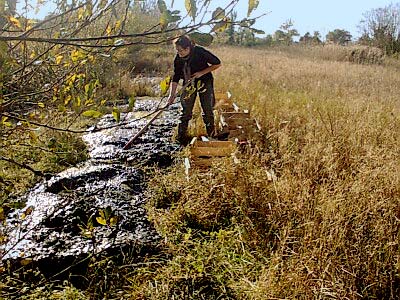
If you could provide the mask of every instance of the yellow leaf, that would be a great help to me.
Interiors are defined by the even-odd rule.
[[[65,98],[64,103],[65,106],[69,104],[72,98],[71,95],[69,95]]]
[[[41,102],[38,102],[37,105],[42,108],[46,107],[45,106],[45,104]]]
[[[92,231],[91,231],[87,229],[81,228],[81,232],[82,236],[88,238],[92,238],[93,234]]]
[[[32,261],[32,259],[26,258],[24,260],[23,258],[20,262],[22,266],[24,266],[29,265]]]
[[[121,22],[119,19],[115,24],[115,30],[118,30],[121,26]]]
[[[32,141],[37,142],[38,140],[37,136],[36,135],[33,131],[29,131],[30,139],[31,137]]]
[[[8,19],[11,24],[20,29],[22,29],[22,27],[20,21],[14,17],[10,16],[9,15]]]
[[[4,117],[3,115],[1,122],[4,126],[11,127],[12,124],[11,123],[7,121],[8,117]]]
[[[82,113],[82,115],[86,117],[94,118],[98,118],[102,116],[102,113],[98,111],[93,110],[89,110]]]
[[[58,55],[57,57],[56,55],[56,64],[58,65],[62,62],[63,56],[62,55]]]
[[[86,106],[90,106],[94,104],[93,98],[90,98],[86,100],[84,104]]]
[[[166,77],[165,79],[160,82],[160,86],[162,95],[166,94],[168,92],[170,84],[171,78],[170,76]]]
[[[192,18],[194,21],[197,13],[196,1],[194,0],[185,0],[185,7],[188,13]]]
[[[259,0],[249,0],[248,5],[248,11],[247,16],[249,17],[253,10],[256,9],[259,3]]]
[[[30,206],[25,210],[25,212],[21,214],[20,218],[23,220],[29,215],[33,212],[33,208],[34,207]]]
[[[78,20],[84,19],[83,18],[85,14],[85,9],[84,8],[80,8],[78,11]]]
[[[70,76],[69,80],[68,78],[68,83],[71,84],[72,83],[73,84],[77,77],[77,74],[72,74],[74,75]]]
[[[77,50],[73,50],[71,53],[71,58],[72,62],[76,62],[85,58],[86,58],[86,54],[84,52]]]
[[[227,30],[229,26],[230,19],[228,18],[224,18],[223,20],[215,24],[212,30],[214,32],[223,32]]]
[[[80,96],[77,96],[76,99],[76,106],[79,107],[81,106],[81,100]]]
[[[96,217],[96,221],[100,224],[103,225],[107,225],[107,224],[106,220],[102,217]]]
[[[111,36],[112,30],[110,26],[107,26],[106,30],[106,34],[109,36],[110,34]]]
[[[118,218],[114,216],[115,217],[111,217],[110,222],[110,226],[115,226],[117,223],[118,222]]]

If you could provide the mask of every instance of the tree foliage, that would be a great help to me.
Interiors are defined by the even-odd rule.
[[[348,31],[341,29],[335,29],[335,30],[328,32],[328,34],[326,36],[326,41],[329,42],[336,44],[342,45],[346,45],[347,44],[351,41],[352,37],[352,36],[349,31]]]
[[[400,52],[400,3],[392,4],[382,8],[373,9],[365,13],[359,25],[362,35],[360,40],[362,43],[372,45],[380,48],[388,54],[391,54]]]
[[[300,37],[299,42],[303,44],[312,45],[317,45],[322,43],[321,38],[321,33],[320,35],[319,31],[314,31],[313,35],[310,34],[310,32],[306,32],[303,36]]]
[[[294,25],[293,20],[289,19],[283,23],[280,27],[274,34],[273,39],[276,44],[282,44],[289,45],[293,43],[293,38],[300,35],[295,27],[294,29]]]

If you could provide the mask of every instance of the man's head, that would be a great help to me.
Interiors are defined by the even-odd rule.
[[[192,41],[191,41],[189,37],[185,36],[181,36],[175,40],[174,41],[175,48],[179,57],[183,58],[188,56],[190,53],[194,46]]]

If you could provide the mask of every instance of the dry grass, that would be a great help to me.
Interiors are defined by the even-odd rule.
[[[262,124],[268,137],[263,148],[249,152],[241,165],[237,166],[225,163],[214,167],[208,175],[194,174],[188,183],[179,166],[166,176],[157,176],[154,200],[149,209],[151,218],[165,238],[166,248],[172,259],[135,277],[133,295],[147,299],[184,298],[182,290],[188,299],[230,299],[396,299],[400,291],[399,229],[400,219],[400,74],[395,68],[373,65],[362,65],[313,59],[271,51],[225,48],[215,50],[224,63],[216,75],[218,88],[230,90],[240,106],[249,108]],[[267,171],[273,169],[278,176],[275,182],[268,181]],[[208,282],[211,289],[203,289],[204,282]],[[175,291],[184,286],[179,294]]]
[[[389,59],[384,54],[384,53],[380,48],[359,45],[343,46],[334,44],[318,45],[303,45],[284,46],[276,46],[273,48],[266,48],[268,49],[272,49],[272,52],[278,52],[293,57],[299,57],[317,60],[323,60],[341,62],[351,62],[359,64],[383,64]]]
[[[223,159],[207,173],[193,173],[188,182],[180,163],[166,173],[157,172],[151,185],[151,200],[148,207],[149,217],[163,237],[163,253],[147,258],[138,266],[131,268],[118,268],[107,276],[117,276],[120,286],[111,288],[108,298],[142,299],[397,299],[400,292],[400,116],[400,74],[397,67],[382,65],[363,65],[335,61],[297,52],[224,48],[212,49],[223,60],[223,67],[216,72],[216,87],[220,90],[230,90],[240,107],[249,108],[262,124],[266,138],[264,142],[244,153],[240,166]],[[271,181],[268,174],[273,169],[278,179]],[[56,299],[57,292],[47,298]],[[80,294],[71,299],[82,299]]]

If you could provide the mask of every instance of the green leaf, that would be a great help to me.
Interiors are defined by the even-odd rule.
[[[160,16],[160,21],[159,19],[160,25],[162,30],[165,30],[167,27],[169,23],[176,22],[180,20],[182,18],[178,15],[179,13],[179,11],[175,11],[171,12],[170,10],[165,10]]]
[[[250,19],[244,18],[246,19],[241,20],[239,24],[239,26],[244,27],[249,27],[255,24],[256,20],[255,22],[255,19]]]
[[[136,100],[135,96],[131,95],[133,96],[130,96],[129,100],[129,104],[128,111],[132,111],[135,105]]]
[[[170,15],[168,10],[165,10],[165,11],[161,13],[159,22],[162,30],[165,30],[167,27],[169,23]]]
[[[109,219],[112,214],[112,210],[110,206],[107,206],[104,210],[105,219]]]
[[[185,7],[189,15],[192,17],[193,21],[195,21],[195,19],[197,12],[196,1],[194,0],[185,0]]]
[[[105,219],[101,217],[96,217],[96,221],[100,224],[105,226],[106,224],[107,226],[107,223]]]
[[[166,11],[167,11],[167,7],[165,1],[163,0],[158,0],[157,3],[159,11],[162,13]]]
[[[248,5],[248,11],[247,16],[249,17],[251,15],[252,11],[256,9],[259,3],[259,0],[249,0]]]
[[[117,107],[113,107],[113,109],[112,114],[116,122],[119,123],[120,121],[120,111]]]
[[[4,56],[7,54],[8,48],[8,44],[4,41],[0,41],[0,53],[3,57]]]
[[[212,14],[212,18],[215,20],[223,19],[225,16],[225,10],[220,7],[218,7]]]
[[[98,118],[102,116],[102,113],[98,111],[92,110],[88,110],[82,113],[82,115],[86,117],[94,118]]]
[[[251,31],[257,34],[264,34],[266,33],[262,30],[251,28]]]
[[[189,34],[190,38],[197,44],[201,46],[205,46],[206,47],[210,46],[213,40],[213,36],[212,35],[207,33],[194,32]]]
[[[87,96],[87,98],[90,98],[91,97],[93,93],[94,87],[93,83],[91,83],[93,82],[86,84],[84,88],[85,90],[85,92]]]
[[[101,10],[102,9],[105,8],[108,2],[107,0],[101,0],[98,6]]]

